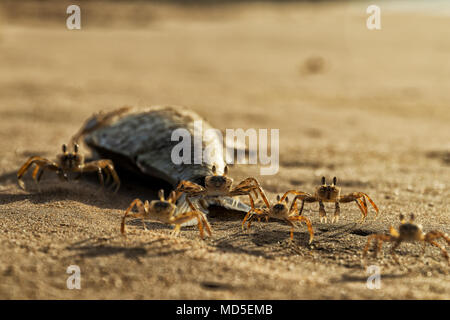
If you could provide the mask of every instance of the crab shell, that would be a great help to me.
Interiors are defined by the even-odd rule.
[[[221,135],[205,135],[206,130],[214,128],[195,112],[185,107],[177,106],[154,106],[145,108],[124,108],[109,112],[94,115],[86,121],[80,132],[84,137],[84,142],[98,157],[112,159],[116,167],[134,171],[147,176],[154,177],[167,181],[174,187],[182,180],[188,180],[204,186],[205,176],[213,175],[212,166],[216,166],[218,174],[222,174],[225,166],[223,142]],[[181,140],[172,141],[172,133],[178,129],[186,129],[191,135],[191,163],[174,164],[172,157],[172,150]],[[242,211],[248,211],[250,207],[241,202],[228,197],[222,197],[220,202],[211,201],[207,204],[221,205],[225,208]],[[215,152],[208,152],[208,161],[196,164],[194,159],[198,160],[199,142],[201,140],[201,152],[207,147]],[[183,195],[178,202],[180,208],[178,212],[184,212],[188,210]],[[202,132],[195,132],[194,122],[201,121]]]

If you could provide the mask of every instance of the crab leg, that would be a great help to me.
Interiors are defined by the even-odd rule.
[[[255,178],[249,177],[244,180],[238,184],[235,188],[229,192],[229,196],[247,195],[248,194],[252,192],[254,192],[255,196],[258,197],[258,195],[256,191],[257,189],[261,188],[259,183]]]
[[[54,171],[56,171],[60,170],[58,165],[54,162],[48,160],[44,158],[36,156],[29,158],[27,162],[18,170],[17,175],[18,182],[19,186],[23,189],[25,189],[25,186],[22,180],[23,175],[24,175],[32,164],[36,164],[36,169],[34,169],[33,174],[33,179],[38,182],[39,180],[40,179],[36,180],[36,176],[38,173],[40,168],[42,167],[42,170],[46,170],[46,169]]]
[[[291,240],[293,240],[293,236],[294,226],[293,221],[305,222],[305,223],[307,226],[310,237],[309,243],[311,243],[313,241],[314,237],[314,233],[313,228],[311,222],[307,217],[301,216],[291,216],[286,219],[292,224],[290,236]]]
[[[251,222],[253,219],[255,215],[263,215],[265,214],[264,210],[259,209],[255,208],[255,209],[249,211],[244,218],[244,219],[242,223],[242,229],[244,229],[245,222],[248,220],[247,229],[250,229]]]
[[[206,216],[197,209],[195,207],[190,200],[189,197],[186,197],[186,201],[191,209],[193,211],[185,213],[184,213],[176,217],[173,221],[177,221],[178,225],[188,221],[192,219],[192,217],[196,217],[198,222],[198,226],[200,233],[200,235],[202,239],[204,238],[203,234],[203,227],[204,225],[207,231],[210,236],[212,235],[211,228]],[[174,195],[170,197],[171,201],[175,202],[178,195],[175,193]],[[183,219],[184,219],[183,222],[178,222]]]
[[[113,192],[117,192],[120,187],[121,182],[114,168],[114,167],[113,163],[109,160],[99,160],[103,162],[105,166],[104,165],[103,171],[107,177],[107,182],[109,182],[109,178],[112,176],[114,182],[112,185],[116,184],[116,188]]]
[[[185,193],[190,196],[193,197],[204,194],[206,190],[205,188],[197,184],[190,181],[184,180],[182,180],[178,185],[175,190],[178,192]]]
[[[310,194],[306,193],[304,194],[298,194],[294,199],[291,205],[290,210],[292,210],[293,206],[296,205],[297,200],[300,199],[302,200],[302,204],[298,214],[301,215],[302,215],[303,210],[305,202],[311,203],[314,202],[318,201],[318,199]]]
[[[320,222],[323,223],[321,222],[327,223],[327,220],[325,208],[323,203],[320,199],[319,201],[319,210]]]
[[[178,236],[180,232],[181,228],[181,224],[176,224],[174,229],[171,233],[171,235]],[[200,232],[202,239],[203,237],[203,228],[202,230],[201,225],[199,222],[199,229],[201,229]]]
[[[116,184],[116,188],[115,188],[114,192],[117,192],[120,187],[121,182],[117,174],[111,161],[106,159],[102,159],[104,160],[93,161],[85,164],[73,171],[78,172],[92,172],[97,171],[99,177],[100,183],[103,187],[104,183],[103,174],[102,176],[102,171],[109,171],[109,174],[111,174],[115,184]]]
[[[340,205],[338,201],[336,201],[335,204],[335,211],[334,215],[332,219],[332,223],[337,222],[339,221],[340,213]]]
[[[377,217],[379,212],[379,208],[377,206],[374,202],[367,194],[363,193],[363,194],[371,204],[375,210],[376,212],[376,217]]]
[[[187,180],[181,180],[175,189],[176,195],[177,195],[176,199],[184,193],[186,194],[186,201],[192,210],[194,211],[199,210],[195,208],[190,200],[191,197],[194,197],[202,195],[206,193],[206,189],[203,187],[197,184]]]
[[[446,241],[449,246],[450,244],[450,238],[447,234],[437,231],[429,231],[425,236],[425,240],[427,241],[442,238]]]
[[[268,208],[270,208],[270,204],[264,191],[256,179],[252,178],[247,178],[247,179],[243,181],[247,181],[246,180],[252,181],[257,185],[253,187],[254,194],[255,193],[257,196],[256,191],[256,190],[259,191],[259,195],[260,194],[262,199],[267,207]],[[250,191],[248,194],[250,195]]]
[[[364,203],[360,199],[356,199],[355,202],[358,206],[362,213],[361,219],[360,221],[361,223],[364,222],[367,216],[368,211],[366,210],[368,209]]]
[[[284,201],[285,198],[290,194],[294,194],[296,195],[295,199],[299,198],[301,198],[296,196],[310,195],[306,193],[301,191],[292,190],[288,190],[288,191],[284,193],[282,197],[280,198],[280,202]]]
[[[447,252],[440,244],[435,241],[429,240],[425,241],[436,247],[440,249],[442,253],[443,256],[445,257],[449,264],[450,264],[450,261],[449,256]]]
[[[40,168],[40,166],[36,164],[35,169],[33,171],[32,175],[33,181],[34,179],[37,183],[37,176],[39,172]]]
[[[436,242],[435,239],[443,238],[447,243],[449,246],[450,244],[450,238],[445,234],[441,232],[437,231],[430,231],[425,235],[424,240],[425,242],[437,247],[440,248],[443,255],[447,260],[450,263],[449,257],[447,251]]]
[[[203,227],[205,226],[206,230],[211,237],[211,229],[209,224],[204,215],[197,210],[193,211],[192,211],[184,213],[176,217],[171,218],[170,221],[171,224],[175,224],[174,234],[176,235],[180,232],[181,224],[182,224],[191,220],[194,218],[196,218],[198,222],[198,226],[200,234],[200,236],[203,240],[204,236],[204,231]]]
[[[121,233],[125,235],[125,221],[126,217],[128,217],[141,218],[145,230],[144,218],[147,212],[147,206],[139,199],[134,199],[131,203],[129,207],[127,209],[122,219],[121,226]],[[130,214],[135,205],[138,209],[138,213],[136,213]],[[145,203],[148,204],[148,202]]]
[[[389,235],[385,234],[373,234],[368,237],[368,239],[366,245],[363,251],[363,258],[365,258],[370,247],[370,243],[373,241],[376,241],[375,249],[374,253],[374,257],[378,256],[377,255],[381,250],[383,241],[392,241],[393,237]]]
[[[395,253],[395,249],[398,248],[401,243],[401,241],[397,239],[393,246],[392,246],[391,250],[391,254],[398,265],[399,263],[400,265],[400,262],[396,254]]]
[[[378,216],[379,210],[377,206],[370,197],[366,194],[362,192],[355,192],[345,195],[344,195],[339,198],[339,202],[345,203],[348,202],[355,201],[358,205],[363,215],[361,222],[365,220],[367,216],[368,210],[366,199],[371,203],[376,212],[376,217]]]

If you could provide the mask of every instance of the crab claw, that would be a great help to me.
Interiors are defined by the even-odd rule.
[[[24,190],[25,190],[25,185],[23,181],[24,180],[19,179],[17,180],[19,187]]]

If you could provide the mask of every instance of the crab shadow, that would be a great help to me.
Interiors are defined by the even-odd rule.
[[[225,236],[214,240],[214,247],[221,251],[225,253],[241,253],[257,257],[262,257],[266,259],[274,259],[274,251],[269,254],[260,246],[253,243],[249,244],[247,239],[249,235],[241,232],[236,232],[236,233]]]
[[[66,188],[62,186],[52,186],[47,189],[36,192],[15,194],[0,194],[0,203],[5,204],[13,203],[27,200],[34,204],[43,204],[55,201],[69,200],[83,203],[105,209],[118,209],[115,200],[114,202],[108,201],[108,196],[104,194],[98,193],[99,194],[86,192],[86,194],[77,192],[74,193],[72,189]]]
[[[139,218],[133,218],[135,219],[131,219],[126,222],[126,226],[132,226],[133,228],[137,228],[141,230],[143,230],[143,223],[145,224],[145,228],[148,230],[166,230],[173,229],[173,227],[167,224],[156,222],[144,220],[144,222]],[[184,228],[188,228],[190,227],[186,227]]]
[[[15,186],[17,182],[16,171],[6,173],[0,176],[0,184],[3,185],[11,184],[15,185],[4,189],[0,196],[0,203],[5,204],[28,200],[33,203],[40,204],[64,200],[71,200],[106,209],[125,209],[128,204],[135,198],[150,200],[157,199],[157,194],[159,189],[172,190],[171,186],[164,181],[159,179],[149,178],[142,178],[137,175],[127,171],[119,171],[122,178],[121,186],[117,193],[114,193],[111,187],[111,183],[102,187],[99,183],[97,174],[87,173],[76,179],[71,178],[69,181],[62,181],[48,173],[44,176],[39,184],[34,183],[29,177],[24,178],[27,193],[17,193],[20,189]],[[11,191],[6,194],[5,191]]]
[[[242,221],[246,213],[240,211],[228,209],[219,206],[213,205],[212,205],[208,207],[209,214],[208,215],[208,219],[212,221],[216,220],[221,222],[228,221]]]
[[[360,253],[368,236],[376,232],[370,225],[370,227],[362,226],[360,223],[352,222],[351,223],[339,224],[325,224],[321,223],[316,224],[314,243],[315,251],[321,253],[319,254],[334,256],[338,254],[348,254],[350,253],[356,255]]]
[[[288,249],[293,246],[309,250],[309,234],[307,231],[303,232],[296,230],[294,233],[294,240],[290,242],[289,233],[289,228],[282,230],[274,229],[270,222],[266,224],[264,221],[264,226],[253,226],[251,230],[242,230],[239,226],[239,231],[214,239],[214,246],[222,252],[242,253],[258,257],[262,257],[266,259],[273,259],[280,256],[293,255],[298,254],[293,250]]]
[[[262,221],[255,224],[253,234],[252,232],[253,242],[258,245],[268,245],[278,243],[287,239],[289,239],[290,229],[286,224],[286,228],[281,227],[285,224],[270,219],[268,223]],[[316,227],[314,225],[314,242],[318,243],[332,239],[339,241],[338,237],[343,237],[350,234],[354,234],[357,223],[350,223],[348,224],[332,226],[325,224],[320,224]],[[309,247],[309,242],[310,236],[304,224],[297,226],[294,230],[294,239],[292,243],[298,246]]]
[[[69,257],[72,258],[89,258],[106,257],[118,255],[121,255],[127,259],[139,261],[139,258],[144,257],[148,258],[170,256],[183,253],[188,249],[173,249],[168,245],[158,247],[156,248],[151,246],[164,240],[159,239],[147,242],[143,245],[134,246],[112,245],[101,243],[110,239],[100,239],[104,241],[97,241],[98,239],[89,238],[72,244],[65,248],[70,251],[75,251],[77,252]]]
[[[315,229],[320,240],[337,240],[342,237],[349,235],[354,235],[366,237],[377,232],[375,226],[367,226],[357,222],[350,222],[352,223],[337,224],[333,224],[315,223]]]
[[[362,275],[360,276],[356,275],[353,273],[346,273],[341,276],[341,278],[332,280],[333,283],[341,283],[356,282],[367,283],[370,274],[366,275],[367,276]],[[399,279],[407,277],[409,274],[409,272],[401,274],[391,273],[386,274],[384,273],[380,275],[381,279]]]
[[[268,245],[278,245],[283,242],[289,243],[297,246],[306,248],[309,247],[309,242],[310,236],[306,229],[304,230],[298,228],[294,229],[294,237],[292,241],[290,239],[290,229],[287,225],[284,229],[282,223],[274,221],[270,221],[267,223],[262,221],[260,226],[256,225],[252,227],[252,230],[248,233],[251,237],[251,241],[256,245],[262,247]]]

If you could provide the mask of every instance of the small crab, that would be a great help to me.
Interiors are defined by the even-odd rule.
[[[447,260],[450,263],[449,257],[447,251],[438,243],[435,240],[442,238],[450,245],[450,237],[446,234],[439,231],[431,231],[427,233],[423,233],[421,225],[414,223],[414,214],[410,214],[410,221],[406,222],[404,215],[400,213],[400,219],[401,223],[398,229],[398,231],[391,226],[389,234],[373,234],[368,237],[368,240],[363,252],[363,258],[365,258],[369,249],[371,241],[375,241],[375,249],[374,256],[376,257],[381,250],[383,241],[394,242],[393,246],[391,248],[391,253],[398,265],[400,263],[395,253],[395,249],[403,242],[412,242],[419,241],[423,242],[423,252],[424,254],[426,242],[428,243],[440,249],[441,249],[442,254]]]
[[[290,193],[297,193],[294,191],[288,191],[281,197],[277,194],[277,203],[271,205],[262,189],[259,190],[259,191],[266,208],[255,208],[251,194],[249,196],[252,208],[243,219],[242,226],[243,230],[246,222],[247,222],[247,229],[251,227],[251,222],[255,217],[259,219],[264,217],[266,221],[270,218],[286,221],[291,226],[290,235],[290,239],[293,240],[294,234],[295,222],[304,222],[307,226],[310,236],[309,243],[313,242],[314,234],[311,222],[307,217],[299,215],[298,209],[295,201],[288,210],[288,206],[289,200],[287,196]]]
[[[93,172],[97,171],[101,185],[103,186],[105,182],[102,172],[106,174],[106,182],[108,182],[111,175],[116,186],[115,193],[120,188],[120,181],[111,160],[103,159],[85,163],[83,155],[78,153],[79,149],[78,143],[73,145],[73,152],[69,152],[66,144],[62,146],[62,153],[58,155],[56,162],[51,161],[41,157],[37,156],[30,157],[22,166],[18,171],[17,176],[19,186],[23,189],[25,188],[22,178],[23,176],[34,163],[35,167],[32,173],[33,180],[37,183],[39,182],[45,170],[55,171],[59,178],[64,180],[68,180],[68,173],[72,172],[74,173]]]
[[[146,227],[144,221],[145,219],[157,221],[168,224],[175,225],[173,232],[174,235],[178,235],[181,228],[181,224],[188,222],[194,219],[197,219],[200,236],[203,240],[204,236],[204,232],[203,228],[205,227],[207,232],[211,237],[211,228],[208,221],[203,213],[197,210],[192,211],[179,214],[180,215],[175,216],[176,204],[179,194],[174,191],[171,192],[167,200],[164,199],[164,191],[161,189],[158,194],[160,200],[154,200],[150,202],[147,199],[144,204],[140,199],[133,200],[123,216],[121,227],[121,233],[125,235],[125,219],[128,217],[141,218],[145,231]],[[130,213],[136,205],[138,212],[136,213]]]
[[[345,203],[355,201],[362,213],[361,222],[365,220],[367,216],[368,210],[366,199],[371,203],[376,212],[377,217],[379,210],[377,206],[367,194],[362,192],[355,192],[343,195],[341,195],[341,187],[336,186],[337,180],[335,176],[331,185],[327,185],[325,177],[322,177],[322,185],[317,187],[314,195],[302,192],[298,192],[294,200],[294,204],[299,199],[303,201],[299,213],[301,216],[305,202],[310,203],[315,202],[319,202],[319,208],[320,222],[327,222],[326,212],[325,211],[324,202],[335,202],[335,212],[331,223],[339,221],[340,209],[340,203]]]
[[[213,175],[206,176],[204,180],[205,184],[205,187],[190,181],[182,180],[177,187],[175,191],[186,194],[186,199],[191,209],[194,209],[190,200],[190,198],[200,198],[200,200],[211,200],[221,202],[221,198],[226,197],[230,197],[246,195],[250,196],[252,190],[257,198],[256,190],[261,189],[259,182],[254,178],[250,177],[245,179],[236,186],[232,188],[233,179],[227,176],[228,172],[228,166],[225,166],[223,175],[218,175],[217,172],[216,166],[212,166]]]

